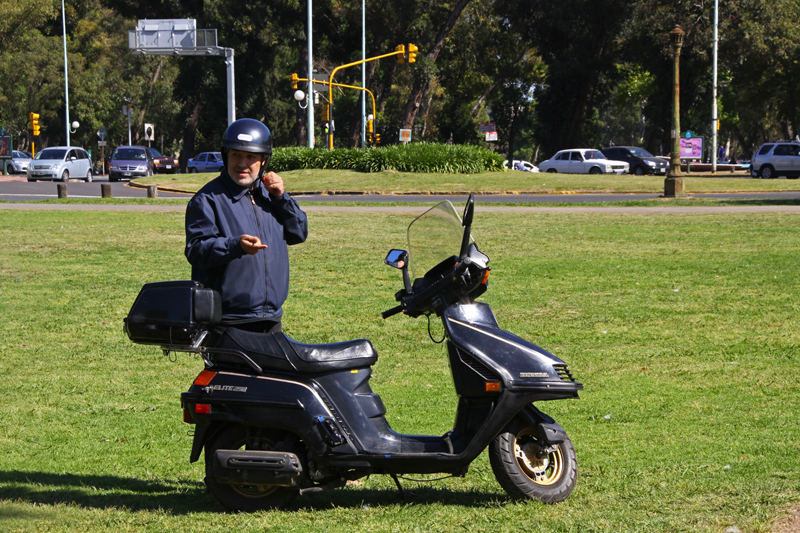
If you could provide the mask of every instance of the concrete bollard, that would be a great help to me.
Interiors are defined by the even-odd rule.
[[[58,197],[59,199],[68,197],[67,190],[67,184],[65,183],[60,183],[58,184],[57,185],[57,189]]]
[[[111,187],[110,183],[105,183],[101,184],[101,197],[104,198],[112,198],[112,194]]]
[[[156,185],[148,185],[147,188],[147,197],[150,198],[158,198],[158,190]]]

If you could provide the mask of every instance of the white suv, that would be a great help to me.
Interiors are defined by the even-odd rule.
[[[790,179],[797,179],[800,175],[800,142],[794,141],[778,141],[780,142],[764,143],[753,157],[751,163],[751,174],[753,178],[772,179],[784,176]]]

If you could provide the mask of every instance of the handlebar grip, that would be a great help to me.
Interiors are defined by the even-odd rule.
[[[383,312],[382,313],[381,315],[383,319],[384,319],[388,318],[403,311],[403,307],[404,306],[400,305]]]

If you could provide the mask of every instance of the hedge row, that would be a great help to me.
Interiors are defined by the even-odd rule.
[[[385,170],[393,170],[405,172],[452,173],[477,173],[489,171],[502,171],[503,156],[484,148],[476,146],[429,143],[422,142],[365,149],[342,149],[328,150],[320,148],[313,149],[300,147],[276,148],[270,162],[270,169],[278,172],[283,171],[314,168],[352,170],[363,172],[379,172]]]

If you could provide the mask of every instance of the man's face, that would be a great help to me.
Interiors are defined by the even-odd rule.
[[[228,152],[228,162],[227,166],[228,172],[234,181],[239,185],[246,188],[252,189],[258,177],[262,162],[265,160],[265,155],[231,149]]]

